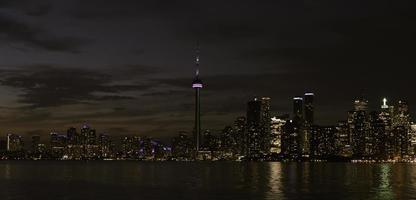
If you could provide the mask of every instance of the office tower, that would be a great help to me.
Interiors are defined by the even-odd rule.
[[[378,120],[376,116],[373,116],[371,122],[371,134],[374,141],[374,153],[373,151],[374,156],[380,159],[390,159],[394,157],[394,136],[393,132],[394,122],[394,107],[387,104],[387,100],[385,97],[382,101],[381,111],[378,115]]]
[[[96,145],[97,143],[96,138],[97,140],[96,134],[96,130],[94,129],[90,129],[88,132],[87,140],[87,144],[90,145]]]
[[[79,140],[79,136],[77,132],[76,128],[72,127],[68,129],[67,132],[68,144],[73,145],[79,145],[80,141]]]
[[[7,134],[7,151],[13,152],[16,151],[22,151],[24,147],[23,139],[20,135],[14,134]]]
[[[402,101],[402,100],[398,102],[397,113],[394,115],[393,126],[403,126],[407,128],[409,128],[411,123],[411,120],[408,108],[408,105],[406,101]]]
[[[199,56],[199,47],[197,50],[195,65],[196,65],[196,74],[194,79],[192,83],[192,87],[195,91],[195,115],[194,134],[194,138],[195,150],[198,152],[200,150],[201,140],[201,126],[200,99],[200,91],[203,87],[203,85],[202,81],[199,76],[199,61],[200,63]]]
[[[359,98],[357,98],[354,102],[354,111],[367,111],[368,109],[368,100],[366,100],[363,96]]]
[[[235,140],[237,144],[238,154],[243,156],[246,151],[245,152],[246,136],[246,117],[238,117],[234,122],[233,129],[235,136]]]
[[[269,111],[270,109],[269,98],[255,98],[247,103],[247,130],[246,141],[247,149],[246,155],[251,158],[255,158],[270,153],[270,117]]]
[[[369,151],[370,156],[371,154],[372,159],[380,160],[384,160],[388,158],[390,143],[390,127],[388,123],[390,117],[383,112],[379,113],[380,112],[371,112],[369,116],[370,128],[371,149]]]
[[[404,131],[408,133],[408,137],[409,143],[408,141],[409,151],[406,153],[413,156],[415,153],[414,149],[411,146],[411,141],[413,137],[412,135],[412,131],[411,126],[412,126],[411,117],[409,111],[408,105],[406,101],[400,100],[398,103],[397,112],[394,116],[393,123],[393,127],[401,126],[405,129]]]
[[[202,135],[204,139],[202,145],[201,143],[202,147],[203,148],[199,148],[205,151],[211,151],[209,152],[218,151],[220,147],[220,137],[219,139],[216,135],[212,134],[210,130],[205,130]]]
[[[135,159],[139,158],[140,154],[139,149],[140,151],[140,146],[141,138],[137,136],[127,136],[122,138],[122,157],[128,159]]]
[[[311,157],[314,159],[327,159],[335,155],[336,155],[337,151],[336,142],[336,127],[332,126],[316,126],[316,125],[311,127],[311,132],[310,151]]]
[[[304,115],[305,123],[311,125],[315,124],[314,123],[314,93],[308,92],[304,94],[304,105],[305,103]]]
[[[111,156],[112,152],[111,146],[112,144],[110,137],[108,134],[101,134],[100,133],[99,138],[100,156],[103,158],[107,158]]]
[[[311,124],[307,123],[306,124],[305,117],[306,117],[304,111],[304,98],[298,96],[293,98],[293,116],[294,114],[293,121],[293,125],[296,125],[295,130],[296,130],[297,144],[298,156],[306,158],[309,157],[309,149],[310,135],[309,137]],[[305,109],[309,109],[308,112],[308,116],[311,123],[313,120],[313,95],[310,93],[306,93],[309,95],[305,95],[308,99],[308,105]]]
[[[314,125],[314,93],[310,92],[306,92],[304,95],[304,126],[302,132],[303,132],[302,139],[302,156],[304,157],[308,157],[310,153],[310,143],[312,131],[311,130],[312,125]]]
[[[414,156],[416,153],[416,124],[412,123],[410,127],[410,132],[409,130],[410,136],[410,150],[409,150],[412,155]]]
[[[83,124],[80,130],[81,133],[80,138],[80,144],[85,145],[89,144],[88,143],[88,137],[90,129],[90,128],[87,124]]]
[[[54,132],[50,133],[50,143],[52,148],[54,147],[58,147],[62,148],[66,146],[67,144],[67,137],[66,135]]]
[[[7,140],[6,140],[2,138],[0,138],[0,152],[4,152],[7,151]]]
[[[36,153],[38,149],[38,147],[40,143],[40,136],[38,135],[34,135],[32,136],[31,147],[31,151],[32,153]]]
[[[395,160],[399,160],[408,158],[409,154],[410,145],[410,141],[409,137],[408,130],[406,127],[402,126],[396,126],[393,128],[394,142],[394,157],[393,157]]]
[[[406,101],[400,100],[398,103],[398,113],[403,115],[407,115],[409,114],[409,110],[408,105]]]
[[[263,132],[263,137],[261,142],[262,144],[262,148],[263,154],[268,154],[270,153],[271,143],[271,118],[270,114],[271,104],[271,98],[269,97],[262,97],[261,100],[261,119],[262,117],[261,126],[262,127],[264,134]]]
[[[139,149],[140,155],[143,158],[148,159],[152,159],[153,157],[154,150],[152,138],[148,137],[142,137],[140,141]]]
[[[303,98],[298,96],[293,98],[293,115],[294,115],[293,119],[296,120],[302,120],[303,118]]]
[[[81,140],[83,145],[96,145],[97,143],[96,138],[97,140],[96,131],[95,129],[91,129],[91,127],[86,124],[84,124],[81,128]]]
[[[234,130],[231,126],[226,126],[222,131],[220,137],[220,149],[223,153],[228,155],[229,156],[233,155],[238,154],[238,151],[236,139],[235,135]]]
[[[345,157],[351,157],[352,155],[351,142],[351,138],[349,130],[348,123],[345,121],[341,121],[340,123],[339,121],[336,127],[336,147],[337,151],[336,155],[338,156]]]
[[[172,156],[177,160],[188,160],[192,159],[194,153],[194,149],[193,147],[194,143],[192,139],[188,137],[186,133],[183,132],[179,134],[179,136],[173,138],[172,141]]]
[[[57,132],[53,132],[51,133],[50,134],[50,143],[52,158],[57,159],[62,159],[64,155],[66,146],[67,144],[67,136],[63,134],[55,133]]]
[[[299,125],[296,124],[297,122],[293,120],[288,120],[283,126],[282,130],[283,128],[281,143],[281,153],[285,159],[298,159],[299,157],[299,144],[298,129]]]
[[[363,97],[355,100],[354,103],[354,110],[350,111],[348,117],[348,123],[352,139],[351,142],[353,157],[357,159],[362,159],[371,155],[370,151],[372,147],[371,148],[371,143],[370,126],[368,114],[368,101]]]
[[[285,115],[281,116],[276,116],[271,118],[271,153],[273,153],[277,154],[281,153],[282,137],[283,131],[283,127],[288,119],[289,119],[289,116]]]

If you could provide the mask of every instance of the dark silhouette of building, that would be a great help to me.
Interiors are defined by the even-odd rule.
[[[172,139],[172,154],[173,158],[180,160],[189,160],[193,158],[194,156],[194,150],[193,145],[194,143],[191,138],[190,138],[184,133],[182,133],[178,136]]]
[[[302,120],[303,118],[303,98],[299,96],[293,98],[293,110],[294,120]]]
[[[238,117],[235,121],[233,126],[235,137],[235,141],[237,142],[238,154],[243,156],[246,151],[246,145],[247,143],[246,138],[247,140],[246,133],[247,125],[246,120],[247,122],[246,117]]]
[[[304,110],[304,115],[305,123],[311,125],[315,124],[314,123],[314,93],[308,92],[304,94],[304,105],[305,103]]]
[[[299,134],[298,128],[299,126],[296,121],[292,120],[288,120],[284,125],[283,128],[282,136],[281,153],[285,159],[298,159],[299,157],[299,137],[298,132]]]
[[[246,153],[247,157],[253,158],[265,155],[270,153],[270,119],[271,121],[270,114],[270,98],[264,97],[260,99],[259,98],[255,98],[247,103],[247,123],[246,146],[247,144]]]
[[[31,147],[31,151],[32,153],[36,153],[38,149],[38,147],[40,143],[40,136],[38,135],[34,135],[32,136]]]

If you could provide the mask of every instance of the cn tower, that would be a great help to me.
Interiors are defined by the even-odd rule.
[[[197,152],[200,150],[201,138],[201,128],[200,109],[200,90],[203,86],[202,81],[199,77],[199,48],[197,48],[195,64],[196,66],[196,74],[194,79],[192,83],[192,88],[196,89],[195,90],[195,119],[194,132],[194,136],[195,148]]]

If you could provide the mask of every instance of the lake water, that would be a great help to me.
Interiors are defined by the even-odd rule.
[[[262,163],[214,162],[151,162],[103,161],[85,162],[43,161],[39,162],[27,161],[0,161],[0,199],[98,199],[167,199],[171,200],[182,199],[213,199],[217,200],[226,199],[234,200],[249,199],[365,199],[416,199],[416,164],[364,164],[342,163],[284,163],[266,162]]]

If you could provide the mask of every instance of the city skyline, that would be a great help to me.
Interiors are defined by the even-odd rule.
[[[5,1],[0,4],[1,41],[5,44],[0,47],[2,58],[0,66],[0,134],[14,132],[28,136],[36,134],[46,135],[53,131],[64,132],[66,128],[87,122],[102,130],[116,135],[129,134],[152,135],[159,138],[169,138],[184,130],[192,130],[194,122],[193,91],[188,88],[194,73],[194,50],[198,40],[201,47],[201,70],[205,86],[202,96],[203,129],[220,130],[236,117],[245,115],[245,102],[255,96],[267,96],[272,99],[271,109],[278,114],[292,112],[292,97],[311,90],[319,97],[315,99],[316,120],[318,124],[333,124],[344,118],[352,100],[365,92],[372,109],[378,108],[381,97],[389,97],[391,103],[403,98],[411,104],[416,101],[416,96],[405,88],[412,85],[412,66],[416,63],[411,53],[415,42],[411,34],[414,30],[411,7],[404,3],[350,1],[346,2],[264,2],[260,3],[236,1],[219,2],[185,1],[165,4],[161,1],[149,2],[126,1],[122,4],[108,1],[27,1]],[[410,108],[411,114],[415,115],[415,110]]]
[[[93,129],[96,136],[101,135],[106,135],[118,143],[120,138],[129,137],[139,137],[155,139],[169,145],[171,141],[171,139],[181,134],[185,134],[189,137],[193,137],[192,141],[196,143],[201,143],[202,137],[201,133],[207,131],[215,135],[219,135],[223,130],[237,121],[241,118],[248,120],[244,126],[250,127],[250,112],[251,109],[259,109],[262,107],[261,102],[267,102],[267,116],[260,117],[267,121],[269,127],[273,127],[270,123],[276,120],[283,123],[294,121],[301,118],[309,128],[313,126],[321,126],[326,127],[335,126],[341,123],[347,122],[349,113],[355,110],[361,110],[366,111],[368,115],[374,112],[381,112],[387,109],[394,109],[390,112],[401,112],[401,105],[406,105],[406,113],[409,113],[409,123],[413,123],[413,117],[410,113],[408,102],[400,100],[397,102],[392,102],[385,98],[381,98],[381,102],[378,107],[374,109],[369,106],[369,101],[363,96],[360,97],[351,102],[351,108],[344,112],[346,116],[345,118],[336,120],[333,124],[324,124],[314,123],[316,110],[314,107],[314,102],[315,94],[311,92],[305,92],[304,96],[296,96],[291,98],[292,104],[291,113],[283,113],[273,112],[270,105],[271,105],[272,99],[268,97],[253,97],[252,99],[248,99],[247,107],[244,112],[246,114],[239,116],[235,116],[233,120],[226,122],[224,126],[217,130],[208,128],[201,129],[198,138],[195,127],[202,122],[199,122],[198,111],[200,105],[198,105],[199,100],[196,98],[194,106],[194,117],[193,126],[175,133],[166,138],[160,138],[153,135],[132,133],[118,134],[114,134],[96,127],[98,129]],[[11,131],[4,134],[0,135],[0,139],[7,139],[8,135],[15,135],[21,137],[25,143],[30,142],[33,136],[42,138],[41,142],[49,142],[50,138],[49,137],[54,134],[63,135],[69,134],[68,131],[74,129],[75,132],[78,128],[81,130],[86,127],[91,127],[90,123],[85,122],[74,126],[62,127],[58,130],[52,130],[45,134],[34,134],[24,137],[24,134]],[[202,82],[199,78],[199,73],[194,79],[192,88],[195,89],[195,83],[198,89],[202,88]],[[261,103],[251,108],[250,103],[257,103]],[[202,144],[194,144],[195,148],[199,147]],[[199,93],[197,91],[194,97],[199,97]],[[269,130],[267,131],[273,134],[273,131]],[[260,115],[260,113],[256,113],[255,115]]]

